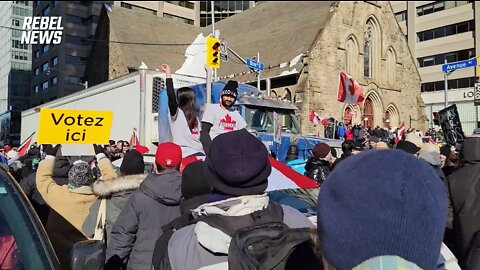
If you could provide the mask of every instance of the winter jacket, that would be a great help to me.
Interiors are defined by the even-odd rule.
[[[95,182],[92,188],[93,192],[98,198],[91,207],[88,215],[83,225],[83,231],[87,237],[91,238],[94,236],[98,213],[100,205],[102,199],[106,199],[106,217],[107,245],[112,229],[113,225],[127,201],[129,197],[134,190],[138,189],[140,185],[147,176],[145,173],[140,175],[131,175],[123,176],[110,180],[102,180]]]
[[[476,137],[470,137],[465,140],[463,148],[464,166],[449,176],[447,178],[454,214],[453,230],[456,236],[456,242],[457,256],[462,267],[465,269],[466,257],[470,250],[473,238],[475,234],[480,232],[480,142],[480,138]]]
[[[181,201],[181,181],[182,177],[179,171],[174,170],[159,174],[149,174],[145,180],[140,184],[140,188],[131,195],[117,219],[112,229],[109,246],[107,248],[107,262],[106,269],[118,269],[119,266],[128,262],[127,269],[144,270],[151,269],[153,252],[156,240],[161,236],[163,226],[180,216],[179,205]]]
[[[269,212],[264,210],[269,206],[269,200],[267,195],[254,195],[234,198],[212,203],[205,204],[199,207],[192,212],[193,216],[199,219],[197,223],[185,227],[174,232],[168,244],[168,262],[162,265],[161,269],[185,270],[202,269],[228,269],[228,253],[231,236],[207,222],[208,218],[212,218],[223,223],[224,221],[227,227],[237,226],[236,230],[251,226],[252,218],[252,214],[257,212],[262,214],[255,214],[256,218],[269,218]],[[306,217],[296,210],[288,206],[281,205],[283,213],[283,222],[291,228],[312,228],[314,226]],[[242,220],[241,225],[232,221],[232,216]],[[250,219],[250,222],[243,222]]]
[[[307,165],[306,163],[305,168],[306,172],[305,175],[314,180],[319,184],[321,185],[325,181],[329,174],[331,170],[331,166],[329,162],[324,160],[317,159],[317,158],[312,156],[307,161]]]
[[[36,172],[32,172],[31,174],[24,178],[20,181],[20,185],[22,189],[29,199],[41,220],[43,225],[45,225],[49,213],[49,209],[46,203],[43,199],[36,187]],[[70,168],[70,162],[65,158],[61,157],[56,159],[53,171],[53,180],[59,185],[64,185],[68,184],[68,172]]]
[[[337,129],[337,133],[339,137],[345,137],[346,133],[346,129],[343,124],[342,125],[341,123]]]
[[[347,158],[351,156],[353,156],[353,154],[351,153],[343,153],[340,158],[336,160],[332,167],[333,167],[332,169],[333,171],[333,168],[337,167],[340,163],[341,162]]]
[[[354,141],[354,136],[353,132],[351,128],[347,128],[346,131],[346,140]]]

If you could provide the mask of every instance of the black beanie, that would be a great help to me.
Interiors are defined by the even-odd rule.
[[[221,92],[221,96],[226,95],[228,95],[234,97],[236,100],[237,98],[238,93],[237,89],[238,87],[238,83],[239,82],[230,80],[227,83]]]
[[[203,161],[196,161],[186,166],[182,173],[182,184],[181,191],[183,196],[187,199],[193,198],[198,196],[210,194],[211,189],[209,184],[208,184],[205,172],[205,166]]]
[[[413,155],[417,153],[422,149],[418,147],[413,143],[408,141],[402,140],[400,140],[397,144],[396,149],[405,151],[406,152]]]
[[[269,154],[265,145],[257,138],[251,134],[246,129],[242,129],[237,131],[233,131],[219,135],[212,141],[209,153],[205,161],[206,165],[207,179],[213,190],[224,194],[236,196],[251,195],[255,195],[264,193],[268,185],[268,178],[271,172],[271,165],[268,157]]]
[[[137,151],[133,149],[126,153],[123,159],[122,163],[120,167],[120,172],[124,175],[144,174],[144,168],[145,166],[142,154],[141,154]]]

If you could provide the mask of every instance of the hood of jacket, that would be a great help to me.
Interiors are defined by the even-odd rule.
[[[467,162],[473,163],[474,162],[480,162],[480,137],[467,137],[463,145],[463,151],[462,149],[463,157],[464,161]]]
[[[97,181],[93,184],[93,192],[96,196],[103,197],[108,197],[116,193],[126,191],[135,190],[139,188],[141,184],[147,176],[147,174],[139,174],[133,175],[121,176],[115,179],[105,181],[101,180]]]
[[[67,158],[65,157],[57,157],[55,160],[55,164],[53,170],[53,177],[56,178],[68,178],[68,173],[71,167],[69,162]]]
[[[430,165],[435,166],[441,166],[441,162],[439,154],[434,152],[421,152],[419,156],[419,158],[429,163]]]
[[[250,195],[232,198],[222,201],[204,204],[193,210],[192,211],[192,215],[196,218],[211,215],[219,215],[232,217],[233,216],[243,216],[265,209],[269,203],[269,197],[265,194],[261,195]],[[214,253],[219,253],[228,254],[229,247],[231,241],[231,237],[219,229],[213,227],[202,221],[198,221],[195,226],[195,232],[199,243],[204,247]]]
[[[175,170],[160,174],[156,174],[150,173],[140,185],[140,190],[146,195],[165,205],[179,205],[182,199],[181,187],[182,177],[181,173]]]

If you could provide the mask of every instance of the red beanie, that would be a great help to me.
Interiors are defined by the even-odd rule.
[[[156,163],[165,167],[174,167],[178,166],[181,163],[182,157],[181,147],[176,144],[170,142],[166,142],[166,143],[159,144],[156,153],[155,159]]]

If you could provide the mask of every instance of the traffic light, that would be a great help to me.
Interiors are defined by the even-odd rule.
[[[206,59],[206,63],[209,67],[216,68],[220,68],[220,39],[215,38],[211,37],[207,37],[207,43],[206,54],[207,52]]]
[[[433,120],[434,124],[438,126],[440,125],[439,123],[438,116],[438,112],[433,112]]]

